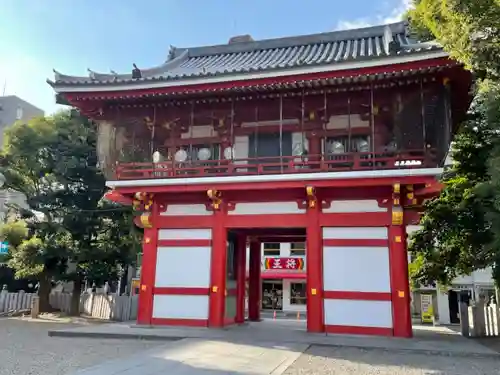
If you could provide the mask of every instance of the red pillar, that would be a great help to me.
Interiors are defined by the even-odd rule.
[[[224,221],[225,217],[225,213],[218,209],[214,211],[212,234],[211,270],[211,281],[209,307],[209,327],[220,328],[224,327],[225,309],[225,304],[227,264],[227,233]]]
[[[398,224],[396,225],[392,224],[389,229],[389,243],[391,292],[392,296],[393,324],[394,336],[408,338],[412,337],[412,329],[410,305],[410,293],[408,271],[408,264],[406,240],[406,233],[405,226]]]
[[[250,244],[249,280],[248,313],[250,321],[260,321],[261,299],[261,243],[257,241],[251,241]]]
[[[240,324],[244,323],[245,319],[245,302],[246,268],[246,235],[240,235],[237,237],[236,250],[236,255],[237,261],[236,267],[237,289],[237,305],[235,321],[236,323]]]
[[[154,226],[150,228],[144,228],[143,243],[142,248],[141,283],[139,293],[139,298],[137,320],[137,324],[150,325],[152,321],[153,303],[154,294],[153,293],[155,280],[157,255],[158,228],[153,225],[157,221],[154,219],[158,211],[156,201],[153,205],[148,221]]]
[[[322,237],[321,229],[319,222],[320,209],[317,202],[314,207],[308,207],[307,212],[307,224],[306,233],[307,237],[306,248],[306,261],[307,283],[307,331],[317,333],[324,332],[323,305],[323,260]]]

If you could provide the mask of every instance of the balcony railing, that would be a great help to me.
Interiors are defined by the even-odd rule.
[[[167,178],[210,177],[208,176],[238,176],[276,174],[348,171],[371,170],[399,169],[436,167],[437,163],[434,150],[413,150],[397,152],[355,153],[296,156],[269,157],[223,160],[214,160],[187,162],[181,162],[169,161],[157,163],[116,163],[116,179],[121,180]]]

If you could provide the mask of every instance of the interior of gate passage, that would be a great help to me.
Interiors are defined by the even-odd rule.
[[[423,201],[439,193],[441,187],[435,180],[442,172],[453,136],[469,104],[470,75],[435,42],[420,43],[410,37],[405,22],[360,29],[255,41],[249,35],[230,38],[227,44],[206,47],[171,48],[168,60],[153,68],[134,67],[124,74],[91,72],[85,78],[56,73],[51,83],[59,100],[72,105],[99,123],[98,161],[107,175],[108,198],[128,205],[134,202],[143,212],[135,221],[144,231],[138,322],[142,324],[220,327],[260,319],[266,259],[262,260],[262,246],[271,236],[276,243],[305,242],[305,255],[300,255],[305,273],[307,325],[308,332],[353,333],[410,337],[411,329],[406,241],[406,226],[418,224],[418,213]],[[294,270],[283,270],[282,281],[294,279]]]

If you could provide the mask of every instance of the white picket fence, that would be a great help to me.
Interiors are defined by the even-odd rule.
[[[118,321],[124,321],[135,320],[137,316],[138,296],[121,296],[90,293],[82,293],[80,301],[80,313],[85,316],[100,319]],[[49,302],[53,308],[62,312],[68,313],[70,309],[71,297],[70,293],[53,292],[50,296]]]
[[[27,293],[23,291],[16,293],[10,293],[6,291],[0,291],[0,313],[15,312],[23,310],[31,309],[32,298],[37,295],[33,293]]]
[[[486,304],[484,301],[480,300],[471,306],[467,306],[464,302],[460,304],[460,309],[461,331],[462,335],[466,337],[498,337],[500,333],[499,329],[500,325],[500,313],[498,305],[494,304]]]

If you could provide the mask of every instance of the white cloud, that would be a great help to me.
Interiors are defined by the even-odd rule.
[[[411,8],[413,0],[398,0],[399,2],[392,9],[388,14],[378,14],[371,17],[366,17],[353,20],[342,20],[337,23],[336,30],[340,30],[360,28],[383,24],[394,23],[402,20],[402,17],[407,10]]]

